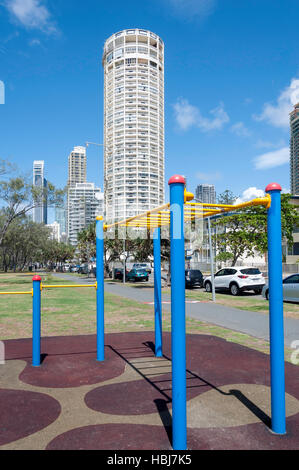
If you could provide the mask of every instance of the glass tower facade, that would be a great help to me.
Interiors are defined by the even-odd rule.
[[[45,190],[47,186],[47,181],[44,176],[44,161],[34,161],[33,166],[33,186],[40,188],[40,200],[36,204],[33,210],[33,222],[47,224],[47,201],[46,197]]]

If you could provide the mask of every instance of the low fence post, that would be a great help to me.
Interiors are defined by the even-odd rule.
[[[34,276],[32,280],[33,282],[33,311],[32,334],[32,365],[35,367],[39,367],[41,362],[40,344],[41,330],[41,276]]]

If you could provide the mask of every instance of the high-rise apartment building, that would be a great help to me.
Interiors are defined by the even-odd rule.
[[[86,219],[85,215],[86,211],[86,206],[88,199],[85,194],[84,190],[77,191],[77,185],[85,185],[87,180],[86,175],[87,167],[86,148],[82,146],[75,146],[68,157],[68,185],[66,211],[66,232],[70,243],[75,244],[77,243],[77,232],[85,228]],[[82,215],[82,221],[79,220],[80,214]],[[63,217],[62,211],[59,215]],[[62,224],[63,220],[61,220]]]
[[[97,216],[103,215],[103,204],[104,196],[100,188],[95,187],[94,183],[78,183],[68,188],[68,206],[67,210],[68,216],[67,231],[69,242],[73,245],[77,245],[77,233],[95,221]]]
[[[197,200],[198,200],[203,203],[212,204],[216,204],[216,196],[215,185],[201,184],[196,187],[195,195]]]
[[[59,224],[60,228],[60,231],[61,235],[67,233],[66,222],[67,218],[66,213],[66,208],[64,207],[55,207],[55,221]]]
[[[294,110],[290,114],[290,168],[291,190],[291,195],[299,195],[299,102],[294,106]]]
[[[33,166],[33,186],[39,188],[39,200],[33,209],[32,217],[34,222],[47,224],[47,202],[46,197],[45,190],[47,186],[47,181],[44,175],[44,161],[34,161]]]
[[[59,242],[61,241],[61,237],[60,224],[56,221],[55,221],[51,224],[46,225],[46,226],[50,231],[50,238]]]
[[[76,146],[70,154],[68,158],[68,186],[73,186],[77,183],[86,183],[86,148],[81,146]]]
[[[148,210],[164,203],[164,43],[157,35],[149,31],[140,29],[127,29],[114,34],[105,42],[103,57],[104,79],[104,177],[105,215],[107,221],[121,220]]]

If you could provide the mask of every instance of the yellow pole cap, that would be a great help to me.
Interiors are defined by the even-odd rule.
[[[185,187],[184,196],[184,202],[186,202],[190,201],[194,199],[194,194],[190,192],[187,191]]]

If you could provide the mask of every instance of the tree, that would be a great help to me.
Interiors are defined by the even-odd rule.
[[[0,259],[3,271],[7,271],[11,269],[14,271],[18,270],[22,271],[25,267],[37,262],[47,264],[52,264],[62,263],[69,259],[73,258],[75,249],[73,246],[50,239],[50,230],[43,224],[36,224],[27,217],[23,216],[16,219],[12,222],[8,228],[0,248]]]
[[[18,269],[22,270],[33,262],[42,262],[42,254],[48,241],[50,233],[49,229],[45,225],[32,222],[29,218],[24,216],[16,219],[11,223],[7,230],[0,248],[2,268],[6,271],[11,268],[14,272]]]
[[[43,249],[42,256],[42,261],[47,264],[53,266],[51,267],[64,263],[68,260],[74,259],[75,251],[75,247],[69,244],[61,243],[55,240],[51,240],[49,239],[45,245]]]
[[[91,257],[96,257],[96,223],[94,222],[87,227],[80,231],[77,236],[78,243],[77,247],[78,255],[82,261],[87,262],[89,261]],[[109,272],[109,266],[111,262],[120,259],[120,255],[123,250],[123,240],[121,240],[116,237],[115,239],[106,238],[104,245],[104,262],[105,276],[108,276]]]
[[[83,262],[88,262],[91,257],[96,257],[96,223],[94,222],[87,227],[80,231],[77,236],[78,246],[77,244],[77,249],[79,256]]]
[[[225,225],[225,232],[217,234],[217,247],[220,252],[226,251],[226,247],[232,255],[232,265],[234,266],[239,258],[243,256],[253,256],[255,251],[261,254],[266,253],[268,248],[267,233],[267,210],[262,206],[255,206],[243,209],[230,216],[226,216],[217,220],[213,224],[217,226],[221,226]],[[282,232],[282,236],[287,239],[288,243],[293,243],[293,230],[295,226],[299,224],[299,216],[295,206],[289,203],[291,196],[290,194],[282,194],[281,198]]]
[[[234,258],[234,255],[232,253],[224,251],[223,251],[218,254],[217,254],[215,259],[218,261],[227,263],[229,260],[231,263]]]
[[[117,227],[113,239],[108,237],[105,238],[104,249],[104,262],[105,276],[109,275],[110,264],[114,261],[120,260],[122,255],[126,263],[128,258],[132,256],[135,260],[142,261],[147,261],[153,256],[153,242],[148,233],[145,239],[140,237],[123,239],[119,237],[119,235]],[[78,235],[78,243],[77,248],[79,257],[84,261],[88,261],[91,256],[96,256],[96,224],[94,223],[88,227],[80,231]],[[161,258],[168,261],[170,257],[170,242],[162,238],[161,243]]]
[[[0,160],[0,173],[4,178],[0,182],[0,201],[2,201],[3,206],[1,210],[0,241],[0,247],[3,242],[4,238],[9,226],[16,218],[25,216],[30,211],[42,203],[47,201],[48,206],[54,205],[58,206],[63,204],[63,199],[65,192],[65,190],[56,189],[49,181],[46,188],[35,187],[28,179],[27,177],[20,175],[15,175],[16,171],[15,167],[3,160]],[[9,177],[12,172],[14,176]]]
[[[238,198],[238,196],[236,196],[229,190],[227,189],[219,195],[217,199],[217,201],[219,204],[232,205]]]

